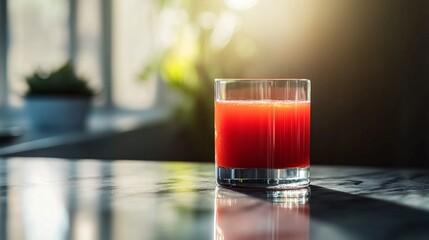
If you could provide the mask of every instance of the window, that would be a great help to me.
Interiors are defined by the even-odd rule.
[[[113,10],[113,29],[114,33],[113,46],[114,63],[113,87],[114,102],[119,106],[124,108],[139,109],[143,109],[151,107],[154,103],[155,97],[155,79],[150,79],[147,81],[138,81],[138,76],[141,71],[144,64],[148,62],[153,53],[153,34],[151,34],[153,24],[150,20],[151,12],[153,8],[153,1],[130,0],[128,1],[114,1]]]
[[[9,31],[0,36],[0,66],[7,66],[7,71],[3,71],[6,76],[0,76],[0,106],[7,104],[14,108],[20,108],[23,104],[22,98],[26,90],[25,77],[38,69],[45,70],[51,70],[58,67],[70,58],[74,61],[77,72],[88,80],[90,84],[99,92],[95,100],[96,106],[107,106],[107,99],[112,99],[113,106],[127,109],[138,110],[149,108],[154,105],[156,83],[154,78],[148,81],[139,81],[138,76],[143,66],[152,57],[151,46],[150,23],[147,19],[154,1],[111,1],[112,7],[102,0],[46,0],[42,1],[22,0],[6,0],[0,2],[0,33],[8,27]],[[103,50],[111,47],[111,55],[103,56]],[[113,42],[110,47],[109,43],[110,39],[106,39],[106,33]],[[111,66],[105,64],[111,62]]]
[[[89,84],[99,92],[103,90],[103,83],[101,73],[101,64],[100,60],[101,56],[101,26],[102,28],[101,19],[101,0],[82,0],[77,2],[76,13],[76,33],[75,42],[76,46],[75,59],[76,69],[78,73],[89,81]],[[95,100],[95,105],[103,105],[105,102],[105,95],[99,94]]]
[[[9,101],[12,106],[18,106],[22,105],[22,96],[25,92],[26,88],[25,83],[25,77],[37,69],[50,69],[55,68],[67,60],[68,41],[68,5],[67,0],[46,0],[42,1],[22,0],[8,1],[9,29],[9,35],[8,72],[7,78],[9,82]]]

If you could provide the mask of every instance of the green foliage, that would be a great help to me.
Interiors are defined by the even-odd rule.
[[[160,49],[149,63],[142,68],[139,76],[140,80],[146,80],[156,72],[164,82],[178,93],[181,98],[177,105],[177,111],[175,116],[189,131],[194,139],[194,148],[202,152],[203,156],[213,156],[214,134],[214,78],[239,77],[245,75],[247,63],[254,57],[255,47],[254,41],[246,35],[237,31],[239,24],[233,20],[239,18],[224,8],[223,1],[158,0],[158,16],[171,15],[170,20],[176,22],[166,27],[171,31],[169,39],[174,39],[169,46]],[[229,32],[230,36],[225,36],[223,29],[228,28],[236,30]],[[187,17],[176,18],[184,13]],[[208,25],[201,22],[208,22]]]
[[[54,96],[52,95],[59,96],[57,95],[66,96],[85,96],[89,97],[94,95],[94,91],[88,86],[87,81],[83,78],[76,75],[73,65],[69,61],[59,68],[49,73],[40,72],[40,71],[34,73],[30,76],[26,77],[26,81],[28,86],[28,92],[25,94],[28,96]]]

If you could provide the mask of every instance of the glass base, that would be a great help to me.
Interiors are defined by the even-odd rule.
[[[250,168],[252,169],[244,168],[227,168],[216,166],[216,173],[217,183],[223,186],[235,188],[269,189],[277,190],[280,189],[294,189],[308,187],[310,183],[310,167],[298,168],[274,169]]]

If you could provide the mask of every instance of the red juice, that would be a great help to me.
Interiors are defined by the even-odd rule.
[[[217,166],[227,168],[300,168],[309,166],[310,114],[310,101],[304,101],[268,100],[244,101],[216,101],[215,106],[215,140],[216,162]]]

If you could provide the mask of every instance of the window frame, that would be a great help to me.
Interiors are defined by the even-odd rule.
[[[9,107],[9,86],[7,77],[8,71],[7,65],[9,32],[8,31],[8,19],[7,0],[0,0],[0,110],[3,110]]]
[[[112,0],[100,0],[101,14],[101,52],[99,59],[101,70],[102,83],[103,89],[101,93],[105,99],[104,104],[100,107],[110,109],[114,107],[112,84],[112,12]],[[9,18],[8,13],[8,0],[0,0],[0,110],[9,109],[10,107],[10,86],[8,76],[8,46],[9,48],[8,40],[10,35],[8,22]],[[77,15],[78,5],[81,0],[68,0],[68,11],[69,15],[68,20],[68,51],[67,56],[73,63],[76,59],[76,53],[78,48],[77,43]]]

